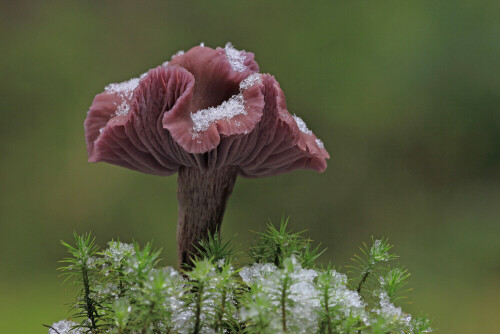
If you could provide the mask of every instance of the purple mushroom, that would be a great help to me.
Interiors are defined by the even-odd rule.
[[[189,263],[196,242],[207,235],[208,231],[218,231],[223,218],[226,205],[238,175],[245,177],[264,177],[299,169],[312,169],[322,173],[326,167],[326,160],[329,156],[322,143],[307,127],[302,119],[288,112],[283,91],[273,76],[261,73],[252,53],[235,49],[229,42],[224,48],[213,49],[202,45],[174,55],[172,59],[140,76],[125,82],[108,85],[103,93],[96,95],[84,123],[89,161],[94,162],[103,161],[145,173],[166,176],[178,172],[178,215],[177,236],[179,265]]]

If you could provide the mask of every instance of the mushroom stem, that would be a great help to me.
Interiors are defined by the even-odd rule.
[[[186,264],[191,264],[191,257],[195,252],[195,246],[199,240],[206,238],[209,231],[212,233],[219,232],[228,199],[231,193],[237,177],[238,171],[238,167],[224,167],[219,169],[207,170],[201,170],[197,168],[180,167],[178,174],[178,213],[177,234],[178,256],[179,265],[181,268]]]

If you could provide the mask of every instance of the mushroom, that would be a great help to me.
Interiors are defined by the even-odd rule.
[[[219,231],[226,205],[238,175],[245,177],[263,177],[287,172],[297,169],[310,169],[322,172],[326,167],[326,160],[329,156],[322,143],[307,127],[302,119],[288,112],[283,91],[273,76],[261,73],[252,53],[237,50],[229,43],[223,48],[212,49],[203,45],[175,54],[171,60],[134,79],[108,85],[103,93],[96,96],[89,110],[84,124],[89,162],[103,161],[145,173],[166,176],[178,173],[178,212],[177,235],[179,265],[189,263],[197,241],[207,236],[208,231]]]

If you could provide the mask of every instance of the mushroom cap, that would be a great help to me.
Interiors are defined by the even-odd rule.
[[[174,55],[171,61],[148,71],[140,77],[107,86],[104,92],[95,97],[84,123],[89,161],[93,162],[102,161],[155,175],[170,175],[178,171],[181,166],[198,168],[204,170],[232,166],[238,167],[240,175],[247,177],[269,176],[298,169],[312,169],[322,173],[326,167],[326,160],[329,156],[322,143],[307,127],[300,118],[288,112],[283,91],[272,75],[259,73],[259,68],[252,53],[234,49],[229,42],[225,48],[194,47],[187,52]]]

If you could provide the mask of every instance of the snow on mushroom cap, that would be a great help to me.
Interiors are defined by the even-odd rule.
[[[115,94],[122,98],[122,102],[117,108],[115,115],[119,116],[120,115],[126,115],[130,108],[128,101],[132,98],[133,90],[138,86],[139,82],[139,78],[133,78],[121,83],[113,83],[105,87],[105,91],[111,94]]]
[[[303,168],[323,171],[326,167],[326,160],[329,156],[322,143],[311,131],[300,117],[288,113],[284,95],[276,80],[271,75],[259,73],[259,69],[252,53],[237,50],[229,43],[223,48],[213,49],[200,44],[186,52],[178,52],[170,60],[140,76],[127,81],[108,85],[102,94],[97,95],[88,113],[85,125],[89,161],[103,161],[151,174],[168,175],[176,172],[180,166],[195,167],[203,169],[218,168],[225,166],[239,166],[241,175],[249,177],[266,176]]]
[[[245,108],[245,100],[242,92],[257,83],[261,83],[260,74],[254,73],[240,83],[240,93],[231,97],[218,106],[196,111],[197,112],[191,114],[191,118],[193,123],[192,134],[193,138],[198,138],[201,131],[206,131],[213,122],[224,119],[228,120],[238,115],[247,115]],[[241,122],[237,122],[235,126],[241,126]]]
[[[228,42],[225,46],[225,50],[226,56],[230,65],[233,70],[234,71],[243,72],[246,68],[245,64],[244,63],[246,56],[244,49],[243,51],[236,50],[230,42]]]
[[[246,115],[247,114],[244,107],[244,100],[242,95],[238,94],[231,97],[229,100],[225,101],[219,106],[201,110],[191,114],[191,118],[193,123],[193,138],[197,138],[199,136],[197,133],[202,131],[206,131],[212,123],[218,120],[225,119],[230,119],[238,115],[242,114]]]
[[[310,131],[306,124],[301,118],[294,114],[293,117],[296,122],[297,125],[300,131],[307,134],[311,135],[312,133],[311,129]]]

